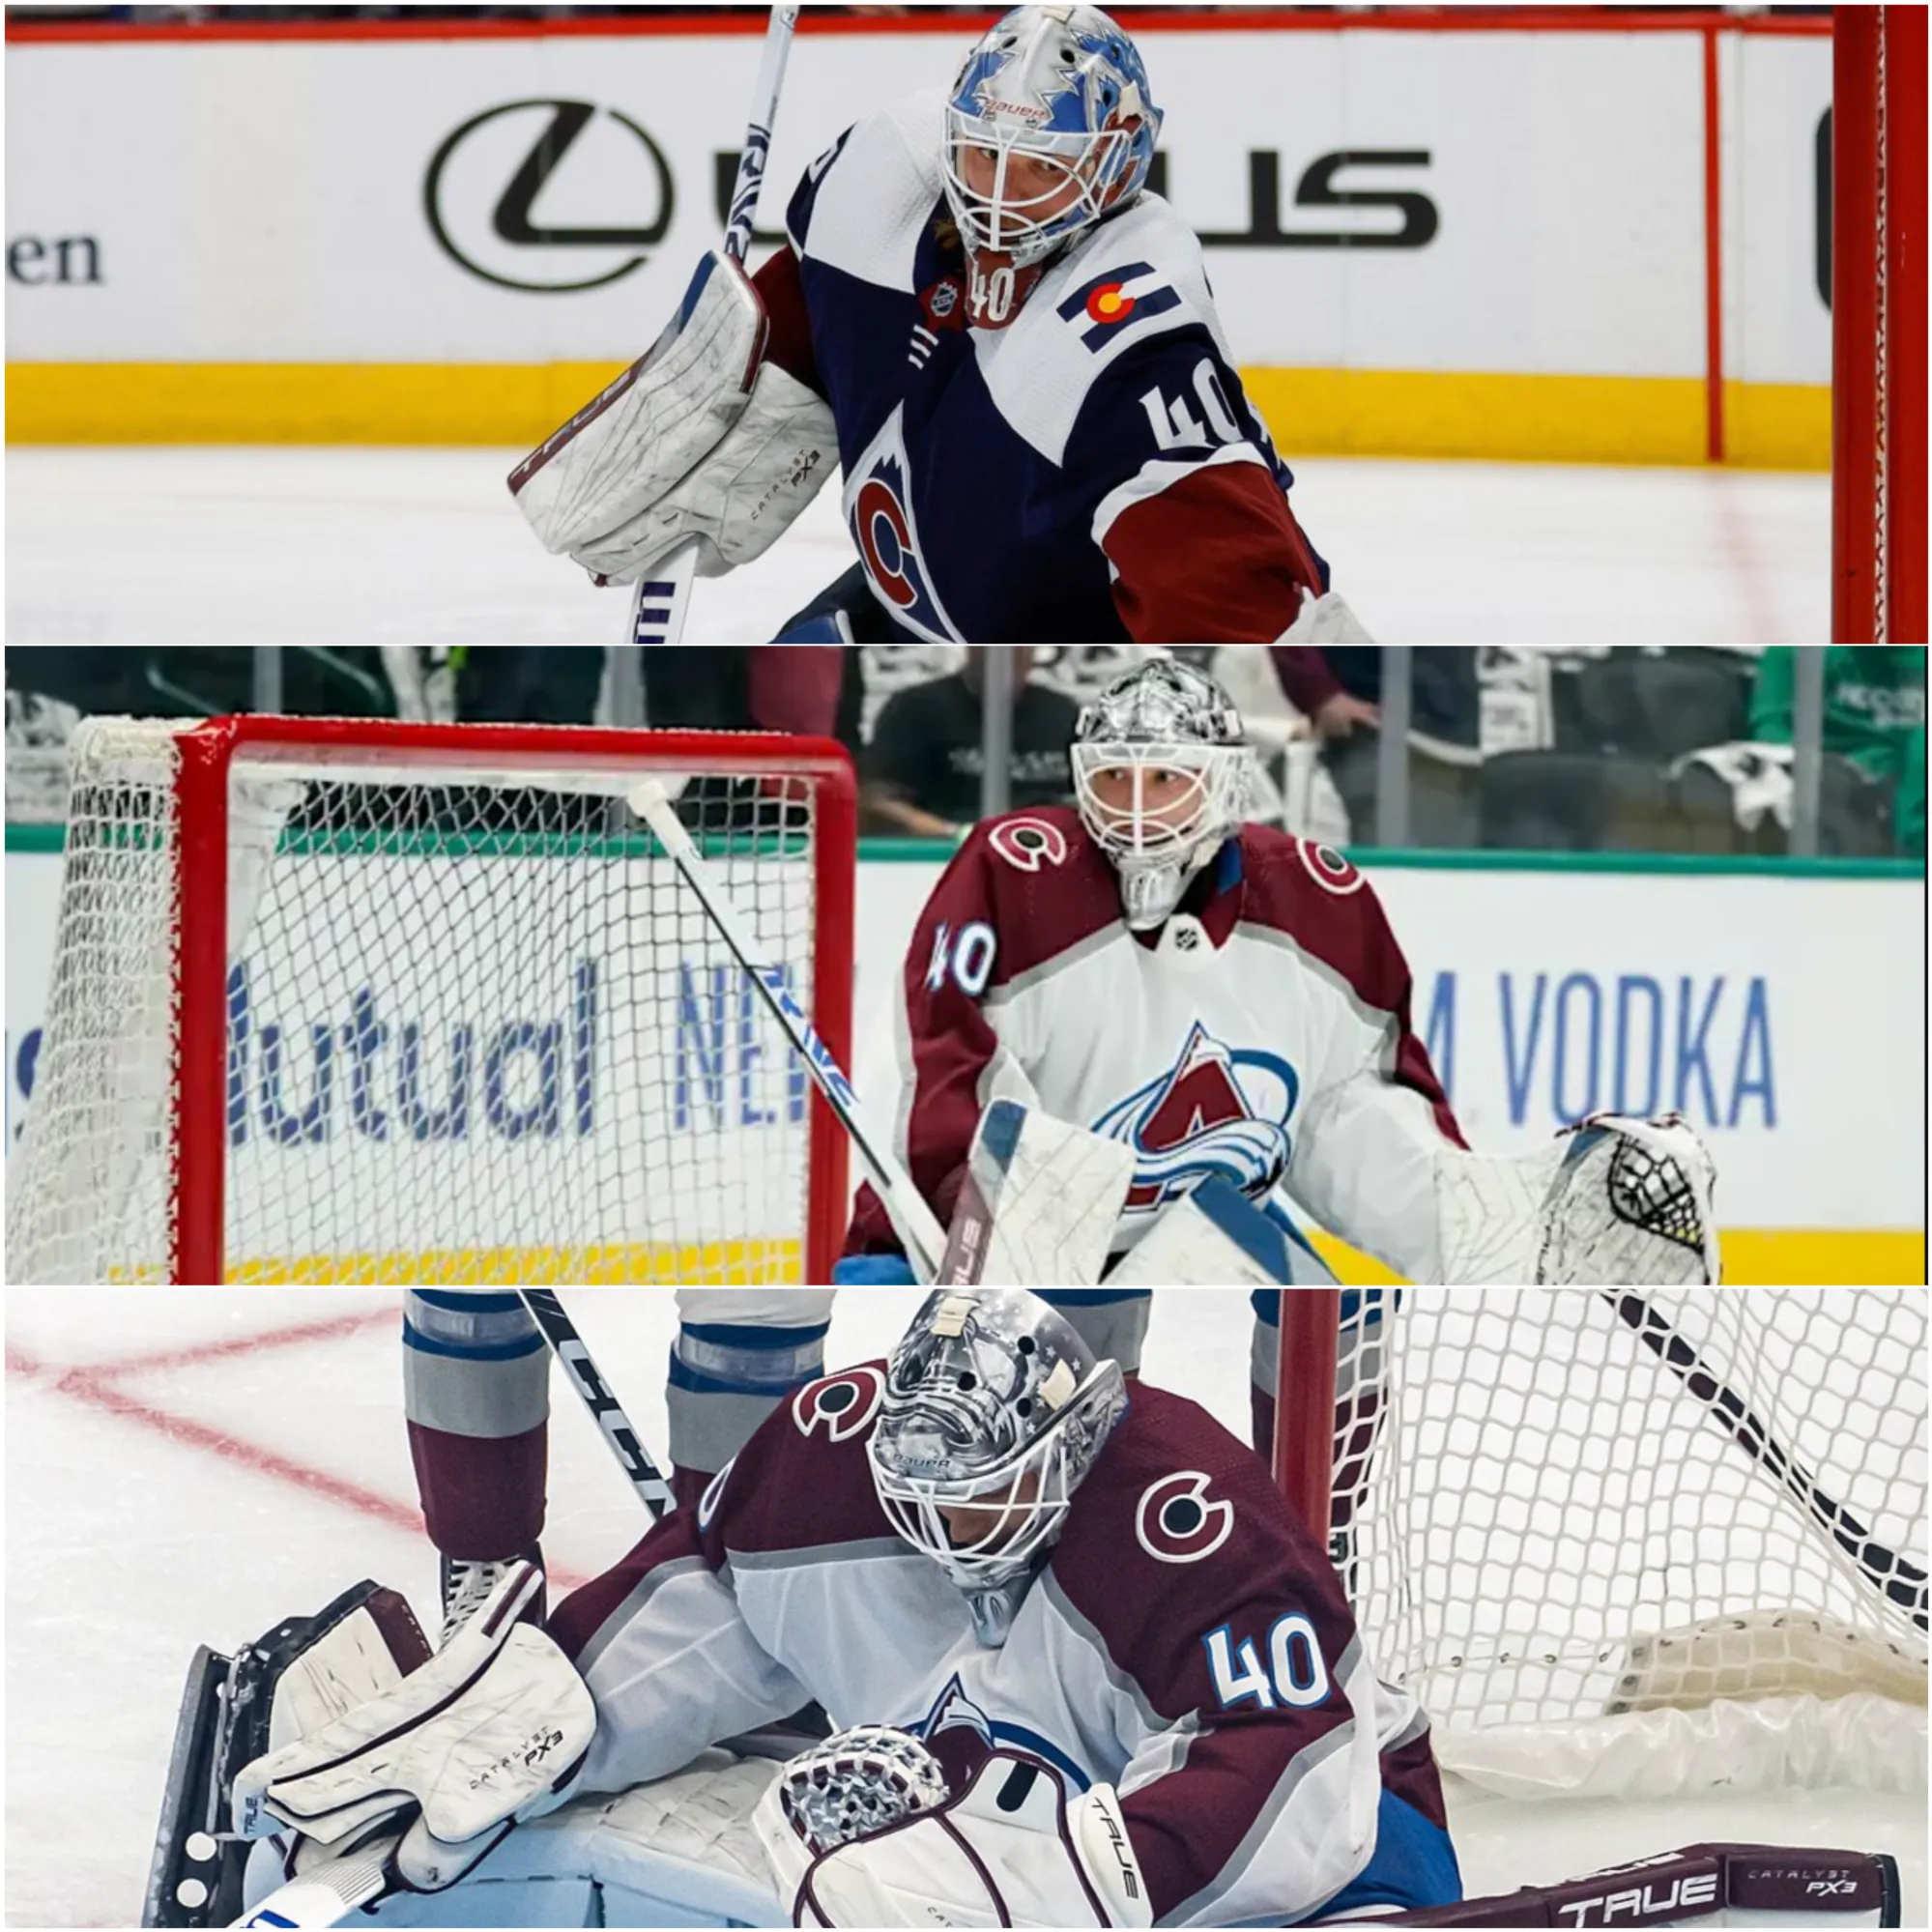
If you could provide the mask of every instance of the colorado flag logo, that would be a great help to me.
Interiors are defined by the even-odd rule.
[[[1076,288],[1057,304],[1057,314],[1070,323],[1086,322],[1080,338],[1089,351],[1097,353],[1126,327],[1178,307],[1181,297],[1148,263],[1140,262],[1110,270]]]

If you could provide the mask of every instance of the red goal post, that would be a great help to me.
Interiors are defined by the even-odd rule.
[[[1927,12],[1923,6],[1839,5],[1833,8],[1831,299],[1832,314],[1832,642],[1918,644],[1927,641]]]
[[[834,741],[776,735],[249,716],[190,723],[91,718],[77,733],[55,957],[18,1187],[9,1198],[9,1253],[24,1279],[522,1281],[826,1281],[842,1243],[848,1207],[846,1137],[756,1003],[694,898],[622,800],[645,776],[673,780],[688,828],[717,853],[730,888],[842,1062],[851,1052],[857,802],[850,756]]]

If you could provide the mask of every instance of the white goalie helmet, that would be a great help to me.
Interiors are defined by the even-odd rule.
[[[1007,13],[969,50],[955,79],[947,103],[942,171],[945,195],[966,246],[1021,269],[1039,262],[1067,240],[1135,199],[1146,182],[1163,118],[1150,97],[1146,71],[1135,43],[1104,12],[1090,5],[1020,6]],[[991,179],[975,181],[967,157],[976,153],[991,166]],[[1033,186],[1016,186],[1023,172]]]
[[[929,1297],[890,1359],[881,1411],[868,1445],[873,1478],[883,1512],[898,1534],[936,1563],[970,1598],[997,1592],[1026,1577],[1035,1557],[1057,1536],[1075,1493],[1128,1403],[1118,1364],[1094,1355],[1071,1324],[1039,1297],[1023,1289],[937,1290]],[[986,1518],[966,1540],[955,1540],[946,1512],[971,1511]]]
[[[1153,658],[1112,682],[1080,713],[1071,749],[1077,801],[1083,824],[1118,872],[1127,924],[1136,931],[1156,928],[1172,913],[1191,882],[1240,826],[1249,808],[1253,764],[1238,710],[1214,678],[1177,659]]]

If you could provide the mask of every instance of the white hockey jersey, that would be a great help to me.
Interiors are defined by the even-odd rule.
[[[897,1019],[902,1085],[897,1139],[900,1158],[943,1223],[951,1219],[975,1126],[989,1102],[1007,1097],[1130,1144],[1138,1162],[1114,1246],[1130,1248],[1167,1205],[1213,1174],[1226,1178],[1285,1224],[1284,1191],[1328,1227],[1417,1283],[1441,1279],[1435,1154],[1461,1136],[1410,1019],[1411,975],[1372,890],[1355,865],[1334,851],[1259,824],[1242,827],[1158,933],[1136,936],[1123,919],[1115,873],[1071,808],[1045,808],[987,821],[962,846],[921,913],[901,977]],[[875,1196],[864,1189],[848,1241],[848,1253],[883,1252],[898,1244]]]
[[[1192,1401],[1139,1384],[998,1649],[977,1640],[964,1595],[890,1528],[876,1497],[865,1448],[883,1395],[883,1364],[868,1364],[808,1385],[769,1418],[695,1511],[674,1512],[615,1570],[565,1600],[549,1626],[592,1690],[599,1719],[582,1789],[612,1792],[678,1771],[706,1745],[820,1700],[837,1726],[883,1722],[921,1736],[958,1793],[992,1749],[1029,1754],[1057,1769],[1075,1791],[1112,1784],[1160,1924],[1292,1923],[1319,1907],[1437,1904],[1459,1894],[1426,1719],[1410,1697],[1378,1683],[1333,1569],[1255,1458]]]

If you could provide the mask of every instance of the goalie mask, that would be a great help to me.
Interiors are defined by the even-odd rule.
[[[1136,931],[1156,928],[1171,914],[1192,881],[1242,822],[1247,811],[1252,764],[1238,710],[1213,678],[1178,660],[1156,657],[1113,682],[1080,714],[1071,750],[1077,800],[1083,825],[1118,871],[1126,923]]]
[[[975,326],[998,329],[1013,319],[1048,259],[1062,244],[1134,199],[1144,186],[1163,117],[1148,97],[1146,72],[1136,45],[1105,13],[1087,6],[1027,6],[1007,13],[969,51],[948,96],[941,164],[945,194],[968,261],[968,311]]]
[[[1128,1403],[1119,1365],[1094,1356],[1073,1326],[1038,1297],[1023,1289],[936,1290],[931,1294],[890,1359],[880,1415],[867,1446],[876,1488],[891,1526],[972,1599],[975,1621],[990,1642],[1001,1639],[1013,1603],[1002,1612],[992,1600],[1027,1579],[1033,1560],[1058,1536],[1074,1494]]]

